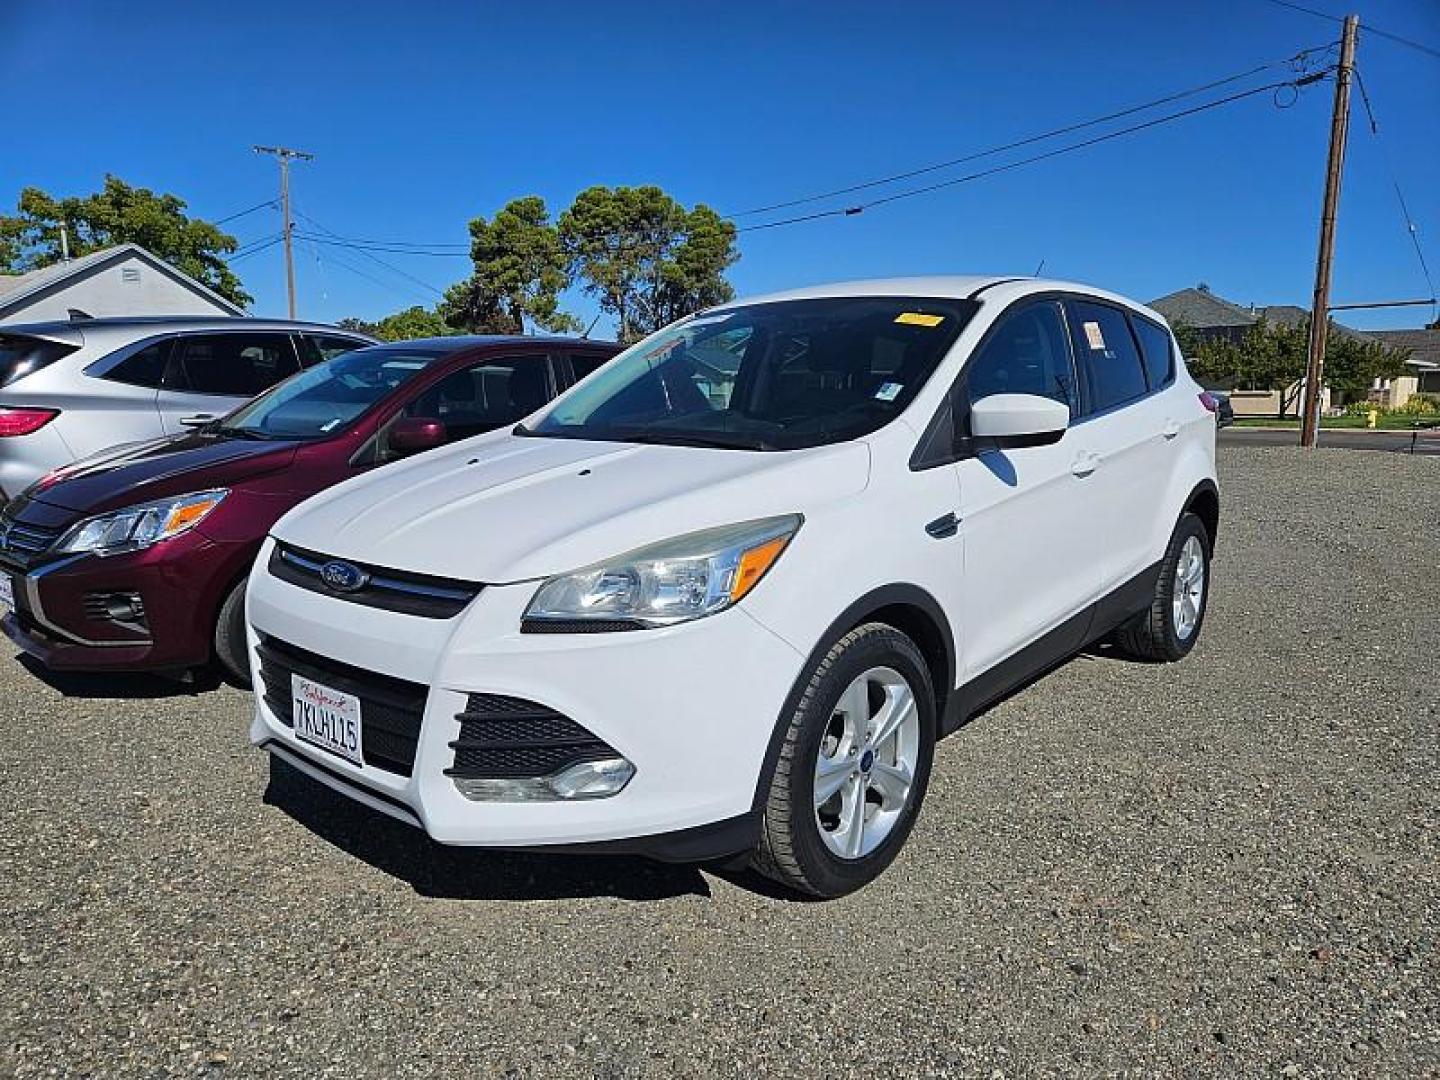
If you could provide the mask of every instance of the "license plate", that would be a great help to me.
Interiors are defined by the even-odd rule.
[[[15,605],[14,598],[14,590],[12,578],[8,574],[0,573],[0,608],[6,608],[13,609]]]
[[[292,707],[293,729],[298,738],[344,757],[358,764],[363,764],[361,712],[360,701],[356,696],[335,690],[292,673]]]

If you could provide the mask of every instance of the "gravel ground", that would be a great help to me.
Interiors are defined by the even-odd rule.
[[[1232,448],[1222,454],[1225,520],[1206,635],[1189,661],[1170,668],[1123,663],[1097,649],[994,708],[941,745],[926,809],[904,855],[877,885],[836,903],[791,902],[751,879],[630,860],[453,852],[279,770],[246,746],[247,696],[228,688],[194,695],[143,679],[39,680],[7,655],[0,663],[0,905],[0,1074],[313,1076],[1032,1075],[1440,1075],[1440,817],[1436,808],[1440,699],[1440,461],[1391,455]]]

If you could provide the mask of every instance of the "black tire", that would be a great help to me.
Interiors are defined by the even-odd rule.
[[[227,595],[219,611],[214,637],[214,653],[218,665],[227,680],[242,688],[249,688],[251,684],[245,620],[245,609],[246,579],[242,579]]]
[[[1186,511],[1178,522],[1167,547],[1149,607],[1120,627],[1114,635],[1115,644],[1124,652],[1137,659],[1161,662],[1173,662],[1184,658],[1194,646],[1202,631],[1210,590],[1210,563],[1212,542],[1204,523],[1197,515]],[[1172,603],[1181,553],[1191,538],[1197,538],[1203,555],[1204,578],[1195,621],[1190,633],[1183,637],[1177,632]]]
[[[764,806],[760,840],[751,857],[751,865],[762,874],[794,890],[819,897],[832,898],[852,892],[878,877],[895,858],[912,829],[928,785],[937,730],[936,698],[930,674],[922,654],[910,638],[887,624],[867,623],[851,631],[833,644],[819,664],[805,677],[804,690],[790,719]],[[843,858],[830,850],[822,836],[814,804],[815,767],[843,692],[864,673],[878,667],[890,668],[908,682],[917,704],[916,758],[906,800],[887,835],[872,852],[855,859]]]

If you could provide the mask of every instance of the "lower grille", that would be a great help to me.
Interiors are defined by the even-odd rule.
[[[90,592],[84,596],[84,607],[87,618],[93,621],[111,623],[134,631],[148,632],[148,624],[143,600],[139,593],[131,591],[116,592]]]
[[[507,779],[544,777],[581,762],[616,758],[620,756],[612,747],[569,718],[536,702],[500,695],[476,693],[469,695],[465,711],[456,715],[461,725],[460,737],[449,745],[455,750],[453,766],[445,774],[458,779]]]
[[[292,673],[333,689],[355,695],[360,701],[363,755],[365,764],[407,777],[412,773],[428,688],[422,684],[372,672],[315,654],[267,635],[259,644],[261,687],[257,688],[271,711],[282,723],[293,727]]]

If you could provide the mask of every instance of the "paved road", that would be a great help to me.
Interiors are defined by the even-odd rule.
[[[1412,446],[1412,433],[1408,431],[1376,431],[1347,429],[1333,430],[1321,429],[1319,441],[1326,448],[1384,451],[1410,454]],[[1295,429],[1282,430],[1231,426],[1221,430],[1219,438],[1222,446],[1276,446],[1293,447],[1298,444],[1299,432]],[[1414,442],[1414,453],[1418,456],[1440,456],[1440,430],[1421,434]]]
[[[1440,623],[1435,459],[1232,447],[1221,454],[1225,504],[1212,610],[1196,653],[1175,667],[1127,663],[1098,648],[1014,696],[942,743],[924,812],[904,854],[877,885],[832,904],[783,900],[754,878],[624,859],[505,855],[448,850],[269,764],[246,744],[248,696],[228,689],[193,694],[147,679],[39,679],[3,652],[0,664],[0,1076],[425,1077],[1434,1076],[1440,1075],[1440,715],[1435,650]]]

